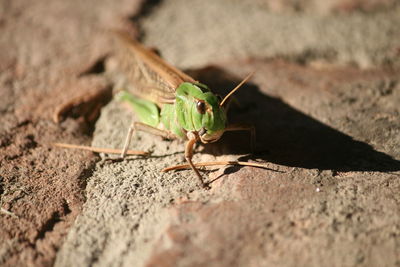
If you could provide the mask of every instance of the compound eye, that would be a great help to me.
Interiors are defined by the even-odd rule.
[[[197,111],[201,114],[205,114],[206,110],[206,106],[204,101],[200,100],[198,100],[196,104]]]

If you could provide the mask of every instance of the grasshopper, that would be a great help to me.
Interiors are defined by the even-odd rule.
[[[126,157],[131,140],[134,131],[143,131],[169,139],[181,139],[186,140],[185,149],[185,159],[197,177],[201,186],[207,187],[196,166],[224,165],[233,164],[261,167],[266,167],[259,164],[235,161],[223,162],[214,162],[194,164],[192,160],[195,143],[200,142],[206,144],[214,142],[220,139],[224,132],[242,130],[251,131],[251,146],[254,147],[255,130],[253,126],[242,124],[228,124],[227,117],[230,96],[248,80],[253,73],[249,74],[246,78],[227,95],[223,99],[215,94],[205,85],[162,60],[154,51],[145,47],[125,34],[116,31],[116,36],[119,47],[117,56],[118,60],[118,70],[122,73],[127,84],[131,85],[117,93],[117,97],[121,100],[127,102],[137,115],[139,121],[133,121],[129,128],[121,154],[121,158]],[[181,169],[188,166],[179,165],[165,169],[164,171]],[[76,148],[85,148],[81,146]]]

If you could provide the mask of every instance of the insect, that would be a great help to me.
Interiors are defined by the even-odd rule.
[[[118,68],[130,86],[117,93],[118,98],[128,103],[136,114],[140,121],[133,121],[129,128],[121,154],[122,159],[126,156],[134,131],[143,131],[169,139],[181,139],[186,141],[185,148],[185,159],[203,187],[208,187],[192,159],[194,152],[194,146],[198,141],[206,144],[214,142],[220,139],[224,132],[243,130],[250,131],[253,148],[255,133],[255,128],[249,125],[239,124],[228,124],[227,117],[228,104],[230,96],[251,77],[251,73],[223,99],[214,94],[209,88],[161,59],[155,52],[147,48],[123,33],[115,33],[119,44],[118,55]],[[234,161],[234,162],[214,162],[198,164],[202,166],[235,164],[259,167],[265,167],[258,164]],[[167,168],[167,170],[174,170],[184,168],[184,165]]]

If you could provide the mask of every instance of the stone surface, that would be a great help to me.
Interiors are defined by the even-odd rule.
[[[56,266],[68,266],[79,260],[80,264],[87,265],[94,261],[100,265],[175,266],[218,266],[311,265],[315,266],[326,265],[334,261],[334,265],[393,265],[398,261],[399,205],[398,188],[399,152],[393,144],[399,142],[396,103],[399,99],[399,87],[395,84],[397,73],[374,71],[366,72],[351,68],[316,69],[278,61],[253,61],[203,69],[192,74],[216,88],[230,88],[238,81],[233,75],[243,76],[251,70],[258,69],[251,83],[238,92],[241,108],[231,114],[234,120],[252,122],[257,126],[257,154],[249,157],[245,155],[247,145],[237,146],[237,140],[246,145],[249,136],[239,133],[229,134],[219,143],[202,148],[195,158],[198,162],[214,159],[250,159],[264,162],[275,171],[250,168],[224,168],[209,175],[209,180],[214,180],[210,191],[200,190],[191,171],[162,174],[159,169],[182,161],[183,145],[176,141],[169,142],[142,133],[133,139],[133,148],[155,151],[155,158],[145,159],[133,158],[127,162],[98,165],[87,187],[89,194],[83,212],[73,227],[56,261]],[[130,112],[112,101],[103,111],[95,132],[94,146],[121,147],[131,118]],[[385,128],[378,125],[384,120]]]
[[[152,15],[142,20],[141,27],[145,33],[143,40],[147,44],[158,47],[167,60],[182,68],[197,68],[208,64],[240,58],[274,58],[279,57],[302,63],[320,62],[341,65],[351,64],[364,68],[369,68],[377,66],[399,66],[399,49],[400,29],[396,26],[400,23],[399,8],[395,5],[389,10],[370,14],[356,13],[351,15],[321,16],[317,13],[303,13],[287,14],[271,13],[249,1],[236,1],[234,5],[227,1],[216,1],[211,5],[199,0],[191,1],[190,8],[184,0],[167,1],[154,8]],[[283,3],[288,1],[274,1]]]
[[[0,1],[0,181],[0,266],[49,266],[53,264],[57,252],[69,227],[81,211],[81,207],[85,200],[85,188],[87,180],[90,176],[96,159],[91,153],[79,151],[68,151],[52,147],[52,142],[65,142],[81,144],[91,142],[87,132],[88,126],[80,119],[68,119],[58,126],[52,120],[52,115],[56,107],[72,97],[108,86],[103,77],[95,77],[90,73],[81,75],[110,50],[104,32],[106,28],[121,24],[123,17],[133,14],[139,7],[139,2],[127,2],[118,6],[109,5],[105,1],[98,5],[93,2],[67,1],[18,1]]]
[[[0,114],[0,191],[1,195],[0,232],[0,265],[11,266],[261,266],[397,266],[400,262],[400,191],[399,111],[400,93],[398,61],[398,7],[394,1],[331,1],[324,6],[317,6],[315,1],[294,2],[250,1],[192,1],[175,1],[149,2],[142,7],[138,1],[125,0],[116,5],[103,1],[68,2],[52,1],[35,2],[15,1],[0,4],[1,49],[10,53],[0,53]],[[226,133],[220,142],[197,148],[194,161],[229,160],[236,159],[263,162],[269,169],[242,167],[212,168],[202,173],[211,184],[211,190],[200,189],[192,171],[161,173],[162,168],[183,162],[183,144],[178,141],[167,141],[141,132],[134,136],[131,148],[154,151],[150,158],[132,156],[122,162],[111,161],[103,155],[96,157],[87,152],[57,149],[51,146],[51,142],[88,143],[91,136],[90,126],[81,118],[68,118],[59,125],[52,122],[53,110],[70,98],[111,86],[104,73],[104,58],[112,49],[107,29],[122,29],[136,35],[140,31],[144,43],[158,48],[168,61],[184,69],[194,77],[224,95],[251,71],[257,71],[251,81],[236,93],[237,105],[232,105],[229,115],[231,121],[253,123],[257,130],[256,152],[249,156],[249,137],[247,133]],[[121,147],[132,118],[130,111],[113,99],[101,112],[91,139],[94,146]]]

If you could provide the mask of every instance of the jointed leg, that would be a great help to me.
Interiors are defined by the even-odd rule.
[[[135,130],[139,131],[139,130],[169,139],[175,139],[176,137],[175,135],[170,133],[170,132],[156,128],[146,124],[139,122],[132,122],[132,123],[129,128],[128,133],[126,137],[123,149],[121,154],[121,158],[124,158],[129,147],[131,141],[132,135]]]
[[[188,132],[187,134],[188,140],[185,147],[185,158],[189,164],[192,169],[195,173],[199,180],[199,181],[203,188],[206,188],[207,186],[204,182],[202,177],[198,170],[195,166],[192,161],[194,144],[197,142],[198,138],[193,132]]]

